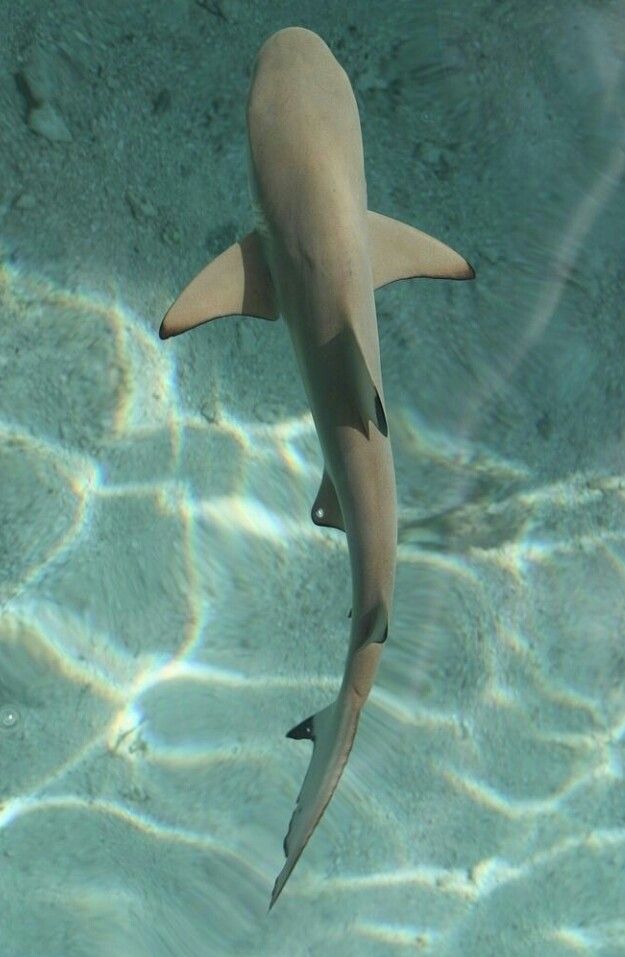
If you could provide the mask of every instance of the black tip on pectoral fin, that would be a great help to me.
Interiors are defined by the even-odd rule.
[[[314,732],[313,721],[314,715],[311,715],[299,724],[290,729],[287,733],[286,736],[293,739],[306,739],[314,741]]]

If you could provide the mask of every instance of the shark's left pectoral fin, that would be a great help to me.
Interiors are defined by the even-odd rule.
[[[161,340],[177,335],[210,320],[230,315],[255,317],[271,320],[278,318],[274,287],[265,259],[258,234],[254,231],[227,249],[202,269],[186,287],[167,312],[160,326],[159,333]]]
[[[368,215],[369,246],[373,275],[373,283],[375,289],[397,280],[421,277],[463,280],[475,278],[475,270],[462,256],[440,241],[417,229],[387,216],[369,210]]]

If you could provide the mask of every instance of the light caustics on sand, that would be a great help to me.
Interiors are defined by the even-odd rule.
[[[293,481],[315,486],[317,469],[308,448],[313,428],[309,414],[273,425],[245,424],[223,409],[212,422],[184,410],[176,391],[174,366],[159,352],[156,336],[116,303],[107,305],[86,295],[58,292],[40,281],[31,282],[5,267],[1,276],[4,307],[19,310],[36,297],[50,310],[64,309],[73,317],[95,315],[97,322],[112,329],[121,364],[127,362],[123,388],[108,434],[101,441],[104,459],[107,442],[136,438],[161,428],[164,420],[171,434],[171,479],[109,483],[102,460],[95,454],[74,449],[69,442],[36,435],[23,423],[0,421],[2,449],[32,456],[42,469],[53,468],[71,490],[76,507],[63,535],[23,571],[6,596],[3,642],[11,641],[18,624],[34,631],[37,639],[57,661],[58,672],[74,683],[89,681],[93,693],[110,704],[108,725],[63,764],[38,781],[29,794],[5,801],[2,820],[6,826],[18,816],[23,798],[31,810],[45,806],[45,788],[55,783],[100,747],[111,749],[133,761],[142,760],[141,750],[130,750],[143,717],[136,704],[149,687],[174,679],[245,689],[276,686],[280,681],[200,664],[192,659],[212,621],[197,579],[198,558],[194,551],[194,524],[201,519],[246,537],[260,536],[280,550],[306,535],[321,548],[326,540],[309,522],[307,513],[299,518],[273,511],[247,492],[216,500],[196,498],[176,475],[185,429],[227,433],[244,452],[242,462],[260,457],[290,470]],[[37,586],[58,563],[70,561],[78,543],[90,540],[92,504],[127,496],[150,496],[162,512],[178,517],[185,532],[190,627],[169,657],[129,656],[116,635],[102,632],[66,611],[37,600]],[[609,528],[576,540],[535,538],[532,528],[535,512],[544,507],[565,509],[610,495],[620,501],[625,495],[620,477],[581,477],[518,496],[527,515],[516,540],[503,541],[499,547],[478,551],[482,561],[499,564],[524,586],[528,570],[564,553],[620,545],[625,535]],[[519,467],[471,450],[430,432],[405,416],[405,433],[399,445],[418,446],[425,455],[450,470],[476,465],[495,476],[524,477]],[[407,706],[402,697],[382,687],[372,694],[372,705],[395,720],[423,727],[449,721],[452,729],[456,719],[421,706]],[[399,548],[399,564],[418,563],[451,570],[476,585],[470,557],[425,552],[409,540]],[[485,784],[450,769],[447,773],[451,789],[465,790],[474,800],[502,814],[515,813],[515,804]],[[215,747],[161,746],[156,740],[151,746],[151,759],[168,765],[210,761]],[[158,418],[147,423],[141,413],[147,384],[127,355],[152,356],[150,389],[162,397]],[[596,773],[617,773],[610,756],[613,744],[623,736],[623,727],[613,727],[604,740],[592,739],[603,755]],[[6,702],[2,720],[6,734],[27,729],[27,712],[19,703]],[[542,692],[557,699],[564,695],[570,706],[595,710],[590,702],[541,676]],[[308,676],[283,682],[285,687],[310,686],[316,681],[330,691],[336,687],[336,678]],[[254,761],[253,749],[243,749],[238,759]],[[549,802],[539,802],[534,812],[548,814]],[[400,522],[410,523],[409,512],[400,512]],[[622,562],[615,552],[613,562],[623,572]],[[523,639],[513,639],[523,652]]]
[[[57,790],[66,775],[100,749],[110,750],[130,764],[146,759],[137,742],[140,728],[148,738],[140,698],[150,689],[174,680],[188,680],[215,687],[247,690],[280,686],[279,679],[253,678],[240,671],[201,665],[193,658],[213,621],[200,587],[194,530],[199,520],[246,537],[260,537],[279,550],[306,536],[320,548],[325,540],[303,514],[302,519],[259,502],[243,478],[235,495],[217,498],[198,497],[179,475],[186,434],[227,434],[241,451],[241,470],[251,458],[288,468],[290,479],[314,489],[318,468],[309,450],[313,427],[309,414],[270,426],[243,422],[219,405],[214,421],[186,410],[177,392],[174,362],[164,356],[153,332],[115,302],[107,304],[96,296],[63,291],[4,266],[0,275],[1,308],[16,311],[26,324],[34,300],[53,313],[90,318],[115,342],[115,352],[124,372],[111,421],[100,440],[101,452],[75,447],[71,440],[34,432],[25,420],[0,420],[0,446],[4,454],[30,456],[42,470],[53,469],[70,491],[75,505],[64,533],[24,568],[3,595],[5,616],[0,637],[0,653],[22,627],[31,630],[68,682],[87,682],[110,709],[107,724],[62,763],[47,772],[24,793],[13,793],[0,804],[0,828],[8,828],[27,815],[62,808],[111,815],[147,834],[237,856],[216,838],[150,818],[124,802],[44,793],[53,783]],[[93,505],[131,496],[150,496],[158,511],[178,518],[185,531],[185,567],[189,583],[189,610],[183,638],[168,656],[129,655],[118,636],[101,631],[66,610],[55,609],[37,599],[37,587],[56,566],[72,560],[78,546],[91,538]],[[536,517],[546,508],[556,513],[609,498],[623,505],[625,486],[620,476],[581,476],[510,497],[501,510],[516,502],[523,515],[509,539],[502,535],[494,547],[472,548],[471,535],[463,531],[464,554],[425,553],[419,546],[419,523],[408,509],[400,510],[400,528],[413,524],[399,551],[399,562],[448,570],[475,584],[474,558],[505,570],[526,590],[532,570],[549,567],[559,556],[600,551],[608,555],[617,575],[625,579],[622,529],[606,527],[574,537],[536,532]],[[474,804],[508,820],[547,817],[565,806],[570,797],[595,780],[622,779],[623,770],[618,756],[625,733],[625,713],[605,729],[600,703],[563,686],[535,664],[540,695],[590,716],[597,731],[561,735],[562,746],[597,750],[592,770],[583,767],[547,799],[517,800],[478,776],[441,763],[440,770],[452,793],[467,795]],[[505,481],[528,478],[522,467],[429,431],[417,419],[399,411],[406,423],[405,443],[451,471],[479,467]],[[170,440],[170,476],[161,480],[109,481],[105,466],[107,447],[122,440],[138,440],[166,430]],[[182,767],[220,759],[253,764],[265,758],[250,747],[235,749],[191,744],[169,745],[150,740],[150,762]],[[424,730],[443,724],[453,732],[457,716],[408,704],[403,696],[381,688],[372,693],[372,706],[394,719]],[[576,217],[562,257],[569,262],[623,167],[620,146],[606,175]],[[542,862],[534,855],[518,870],[501,861],[491,865],[497,882],[455,879],[453,870],[443,868],[432,880],[437,887],[457,887],[472,900]],[[400,870],[363,879],[332,879],[325,884],[327,891],[429,881],[427,873]],[[356,930],[363,938],[404,945],[413,933],[429,941],[427,928],[365,921]],[[28,732],[28,708],[17,701],[0,701],[0,745]],[[500,709],[521,706],[494,678],[484,692]],[[463,524],[466,514],[449,517],[450,522],[469,530],[488,518],[489,506],[486,502]],[[524,636],[500,628],[499,636],[522,656],[529,650]],[[622,843],[622,833],[607,830],[593,834],[599,849]],[[537,335],[558,303],[550,298],[531,327]],[[571,928],[553,933],[571,946],[591,946]],[[312,686],[312,676],[281,682],[285,688]],[[319,688],[336,690],[336,679],[326,675],[318,679]],[[254,862],[237,855],[252,870]],[[299,894],[309,895],[305,881]]]

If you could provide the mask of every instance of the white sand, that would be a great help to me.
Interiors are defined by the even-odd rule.
[[[167,2],[12,4],[0,1],[0,720],[0,957],[203,957],[207,955],[513,957],[625,954],[625,806],[623,780],[625,569],[624,54],[625,14],[621,3],[450,2],[443,13],[417,12],[414,1],[333,3]],[[308,519],[322,463],[284,326],[231,319],[161,344],[157,326],[172,297],[206,261],[251,227],[245,177],[244,102],[254,55],[267,34],[294,22],[322,34],[350,73],[361,108],[371,207],[411,222],[454,245],[476,265],[476,283],[404,282],[377,294],[387,409],[398,471],[400,542],[395,614],[380,673],[340,788],[274,911],[266,910],[286,828],[307,762],[308,745],[283,739],[284,731],[332,698],[340,678],[347,640],[350,591],[345,543],[339,533],[320,533]]]

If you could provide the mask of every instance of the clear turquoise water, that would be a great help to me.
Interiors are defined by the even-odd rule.
[[[447,3],[439,13],[408,3],[157,3],[87,8],[66,0],[53,10],[2,4],[0,243],[0,957],[201,957],[205,955],[551,957],[625,955],[624,653],[625,589],[625,403],[623,397],[624,19],[622,4]],[[361,112],[371,207],[418,226],[457,247],[478,269],[473,284],[419,281],[376,293],[387,409],[398,477],[399,543],[395,613],[380,672],[341,786],[274,911],[265,914],[273,880],[282,863],[282,840],[307,763],[309,746],[284,739],[285,730],[332,699],[340,681],[347,641],[350,586],[345,541],[308,519],[322,468],[318,445],[284,326],[229,319],[163,344],[156,334],[163,311],[198,268],[251,226],[245,183],[244,103],[252,59],[266,35],[295,22],[321,33],[351,76]],[[35,131],[19,75],[33,58],[45,66],[45,95],[64,119],[72,139],[52,142]]]

